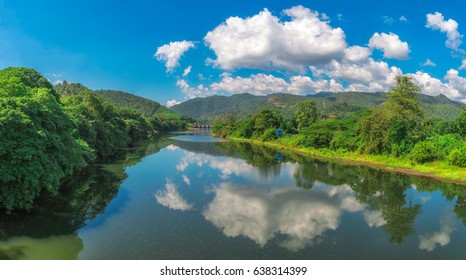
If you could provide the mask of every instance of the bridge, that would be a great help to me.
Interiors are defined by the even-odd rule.
[[[202,124],[194,123],[192,126],[192,128],[201,129],[205,129],[210,130],[212,129],[212,125],[210,124]]]

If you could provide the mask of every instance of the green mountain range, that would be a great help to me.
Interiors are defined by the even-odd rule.
[[[300,96],[288,94],[278,93],[265,96],[256,96],[246,93],[229,96],[214,96],[203,98],[195,98],[171,107],[170,109],[181,114],[188,116],[202,123],[211,123],[217,116],[229,113],[233,114],[241,118],[255,113],[265,108],[276,109],[282,112],[285,118],[291,117],[298,103],[307,99],[310,99],[314,101],[318,110],[318,114],[323,118],[344,118],[359,110],[365,109],[379,105],[386,101],[387,97],[386,93],[382,92],[371,93],[359,92],[342,92],[336,93],[322,92],[314,95]],[[449,99],[443,95],[435,96],[431,96],[420,94],[421,107],[425,110],[426,116],[432,118],[438,118],[446,120],[452,120],[457,117],[466,105]]]

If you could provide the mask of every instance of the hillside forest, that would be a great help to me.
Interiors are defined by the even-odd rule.
[[[0,71],[0,207],[10,211],[17,209],[28,209],[32,207],[34,200],[42,192],[57,194],[62,180],[66,177],[95,162],[107,158],[141,140],[148,139],[159,131],[185,128],[189,119],[167,109],[155,102],[140,98],[136,108],[131,103],[131,94],[121,92],[105,91],[94,92],[82,85],[65,82],[54,87],[50,82],[34,69],[9,67]]]
[[[408,76],[397,76],[396,85],[389,90],[386,101],[377,106],[367,109],[359,110],[346,117],[337,119],[319,115],[314,101],[308,99],[300,102],[290,117],[285,117],[281,111],[267,108],[240,120],[233,114],[225,114],[215,119],[213,126],[213,133],[221,137],[236,138],[275,143],[277,145],[320,152],[316,154],[338,158],[344,158],[349,155],[376,156],[378,162],[381,162],[412,167],[418,165],[431,164],[433,168],[443,168],[450,169],[466,167],[466,111],[464,107],[456,117],[451,120],[431,117],[420,105],[420,88],[415,85]],[[276,132],[280,127],[281,133]]]

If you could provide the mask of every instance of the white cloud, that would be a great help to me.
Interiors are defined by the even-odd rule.
[[[449,97],[456,100],[461,101],[466,104],[466,78],[460,77],[458,71],[454,69],[450,69],[445,76],[444,79],[448,81],[448,85],[452,87],[457,91],[452,93]]]
[[[265,9],[258,14],[247,18],[231,17],[206,35],[204,39],[206,43],[216,54],[216,59],[211,61],[215,66],[228,70],[239,68],[270,69],[278,68],[283,69],[290,69],[303,72],[306,66],[324,64],[335,58],[340,57],[346,47],[345,34],[340,28],[333,28],[325,21],[319,20],[319,13],[300,6],[295,6],[282,12],[290,17],[292,21],[283,21]]]
[[[363,62],[368,60],[372,53],[372,50],[368,48],[359,46],[353,46],[344,50],[345,58],[347,60],[353,62]]]
[[[409,20],[404,16],[403,15],[398,19],[403,22],[407,22]]]
[[[179,66],[179,60],[184,53],[190,49],[194,47],[194,42],[184,40],[184,41],[171,42],[162,46],[158,48],[154,56],[158,59],[157,60],[165,62],[165,64],[168,73],[172,73],[175,68]]]
[[[344,50],[345,56],[341,61],[334,60],[326,66],[320,67],[311,67],[311,70],[315,76],[321,77],[326,76],[337,81],[343,81],[349,84],[344,90],[347,91],[364,91],[369,92],[384,91],[395,84],[395,79],[397,75],[401,75],[402,73],[401,69],[394,67],[390,67],[386,62],[380,61],[376,61],[370,57],[371,51],[369,48],[354,46]]]
[[[460,70],[465,69],[466,69],[466,59],[463,59],[462,62],[461,66],[459,68]]]
[[[305,76],[292,76],[289,82],[281,78],[276,77],[272,75],[258,74],[245,78],[241,77],[232,77],[231,75],[225,74],[220,82],[211,84],[211,90],[219,92],[225,92],[233,94],[243,93],[247,92],[256,95],[267,95],[273,93],[287,93],[300,95],[316,93],[322,91],[342,91],[343,87],[334,80],[313,80],[309,77]]]
[[[194,207],[185,200],[184,200],[178,192],[178,188],[171,180],[167,180],[165,186],[165,190],[161,191],[159,190],[155,196],[158,203],[162,205],[171,209],[184,211],[186,210],[190,210]]]
[[[437,65],[428,58],[427,59],[424,63],[423,66],[429,66],[434,67]]]
[[[437,245],[441,246],[445,246],[450,243],[451,239],[451,234],[456,230],[455,226],[455,222],[452,216],[441,216],[440,221],[441,227],[439,231],[432,234],[428,234],[419,236],[420,242],[419,249],[431,252],[437,247]]]
[[[166,104],[168,108],[172,107],[173,106],[182,103],[178,101],[177,101],[174,99],[170,100],[168,100]]]
[[[187,185],[191,185],[191,181],[190,180],[187,176],[183,174],[182,176],[183,180]]]
[[[204,87],[205,86],[201,84],[196,87],[193,87],[189,85],[187,81],[183,79],[179,79],[176,84],[185,95],[188,99],[190,99],[198,97],[205,97],[211,94],[208,89]]]
[[[447,47],[457,51],[459,50],[459,47],[462,43],[462,39],[463,35],[458,32],[458,24],[455,20],[451,19],[445,20],[443,15],[439,12],[435,12],[435,14],[426,14],[427,22],[426,27],[435,30],[439,30],[442,32],[447,34],[447,39],[446,43],[445,43]]]
[[[384,33],[378,34],[380,33],[374,33],[374,35],[370,38],[369,43],[369,47],[378,49],[383,51],[384,57],[388,58],[392,58],[401,60],[408,59],[410,50],[407,42],[402,42],[399,37],[399,36],[393,33],[388,34]]]
[[[188,76],[191,71],[192,67],[190,64],[183,72],[182,76],[184,77]]]
[[[447,82],[442,82],[441,80],[432,77],[428,74],[421,71],[419,71],[414,74],[409,74],[413,79],[414,82],[421,86],[422,93],[435,96],[441,94],[445,95],[450,99],[466,103],[466,78],[460,77],[458,71],[454,69],[450,69],[445,76],[444,79]]]
[[[436,96],[442,94],[450,98],[457,96],[458,92],[454,88],[449,85],[444,83],[440,80],[436,78],[432,77],[427,73],[419,71],[414,74],[408,74],[412,78],[415,83],[421,87],[421,92],[428,95]]]

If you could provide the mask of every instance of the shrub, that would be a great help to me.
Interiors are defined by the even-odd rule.
[[[453,165],[461,167],[466,167],[466,145],[464,144],[460,147],[456,148],[452,150],[447,158],[447,161]]]
[[[431,142],[427,141],[423,141],[417,143],[412,150],[410,156],[411,159],[419,163],[424,163],[434,161],[436,158],[435,145]]]
[[[274,128],[269,128],[264,132],[260,138],[261,141],[270,141],[275,139],[276,137],[276,129]]]

